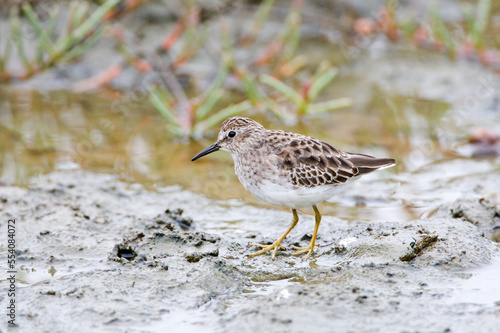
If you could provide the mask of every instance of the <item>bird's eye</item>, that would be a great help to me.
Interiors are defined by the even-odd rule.
[[[232,138],[235,137],[236,133],[237,132],[231,131],[228,133],[228,137]]]

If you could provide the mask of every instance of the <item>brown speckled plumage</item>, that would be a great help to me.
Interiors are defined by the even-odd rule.
[[[227,151],[231,154],[235,163],[235,171],[242,185],[258,198],[274,204],[292,208],[294,215],[294,222],[287,232],[271,246],[263,246],[262,250],[255,254],[261,254],[274,248],[273,257],[284,238],[297,222],[296,208],[313,206],[316,216],[316,226],[310,246],[306,248],[300,248],[299,254],[307,252],[309,256],[312,251],[321,216],[316,208],[317,204],[330,198],[335,192],[335,188],[353,179],[376,170],[394,165],[396,160],[389,158],[377,158],[369,155],[344,152],[327,143],[314,138],[294,133],[278,130],[266,130],[263,126],[249,118],[241,117],[232,117],[223,122],[217,142],[209,147],[193,158],[194,160],[219,149]]]

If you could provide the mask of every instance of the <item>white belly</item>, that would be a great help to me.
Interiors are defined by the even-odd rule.
[[[337,193],[340,192],[343,186],[328,185],[313,187],[287,187],[278,185],[269,181],[264,181],[258,186],[248,185],[250,186],[245,186],[253,195],[260,199],[269,203],[285,207],[294,208],[303,208],[318,204],[330,198]]]

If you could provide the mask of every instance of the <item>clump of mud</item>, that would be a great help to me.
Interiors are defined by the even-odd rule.
[[[401,262],[402,261],[406,261],[407,262],[412,260],[417,257],[417,255],[423,251],[425,249],[430,246],[438,240],[438,236],[427,236],[417,242],[414,242],[410,243],[411,251],[408,253],[400,257]]]
[[[499,244],[500,240],[500,203],[483,197],[467,197],[443,206],[437,215],[442,216],[450,216],[454,219],[467,222],[477,226],[482,231],[484,236]]]

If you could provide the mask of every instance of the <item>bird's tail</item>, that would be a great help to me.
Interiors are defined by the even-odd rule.
[[[396,164],[396,160],[393,158],[380,158],[368,155],[355,153],[349,153],[349,161],[353,163],[357,167],[359,171],[359,175],[363,175],[378,170],[385,168],[390,167]]]

